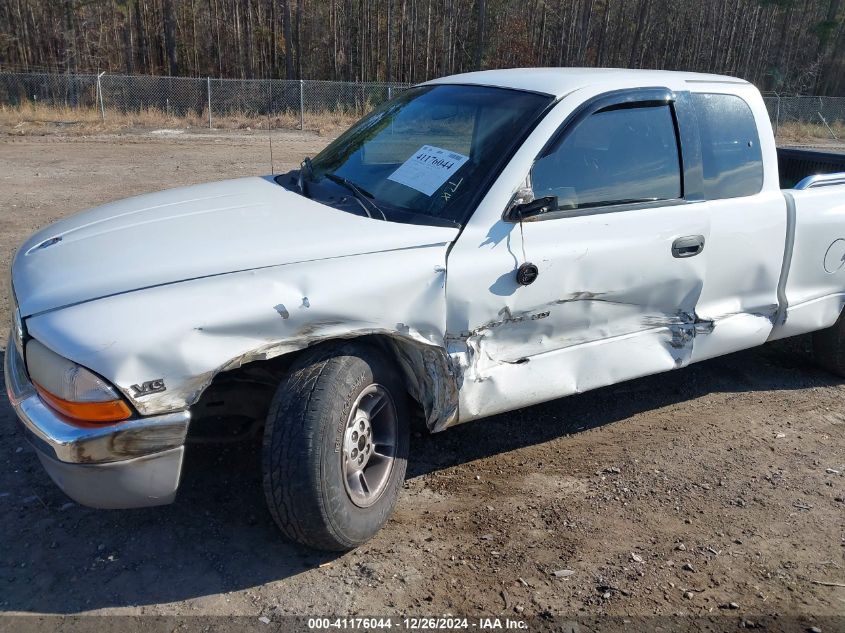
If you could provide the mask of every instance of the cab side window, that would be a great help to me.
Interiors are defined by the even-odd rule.
[[[554,195],[561,209],[577,209],[635,202],[679,199],[682,195],[682,185],[679,152],[674,120],[669,105],[625,105],[600,110],[583,121],[573,130],[549,153],[537,160],[532,169],[531,182],[535,199]]]
[[[692,93],[692,99],[698,121],[701,144],[705,199],[713,200],[749,196],[757,193],[762,189],[763,179],[762,158],[756,122],[750,108],[744,100],[734,95],[698,93]]]

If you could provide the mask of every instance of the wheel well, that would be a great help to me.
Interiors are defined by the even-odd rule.
[[[256,435],[262,427],[280,380],[297,358],[318,348],[341,345],[352,341],[377,347],[395,364],[403,379],[411,406],[412,416],[421,420],[432,430],[444,428],[457,414],[457,384],[445,350],[439,347],[423,344],[403,337],[369,333],[360,337],[325,340],[303,349],[268,360],[256,360],[231,370],[218,373],[191,409],[192,417],[188,439],[193,442],[235,441]]]

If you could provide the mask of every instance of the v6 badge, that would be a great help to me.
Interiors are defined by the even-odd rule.
[[[166,387],[163,378],[147,381],[139,385],[135,384],[130,387],[133,391],[136,397],[141,397],[165,391]]]

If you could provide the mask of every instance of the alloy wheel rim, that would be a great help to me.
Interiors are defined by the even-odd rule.
[[[346,492],[352,502],[359,507],[368,507],[374,504],[381,496],[389,483],[395,462],[397,438],[397,414],[393,400],[386,388],[378,384],[371,384],[360,393],[352,407],[344,431],[342,458],[342,467]]]

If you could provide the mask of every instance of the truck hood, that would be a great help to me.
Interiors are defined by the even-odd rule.
[[[40,230],[25,242],[15,257],[12,270],[13,287],[23,317],[111,295],[187,280],[253,269],[451,242],[459,232],[454,228],[402,224],[370,219],[341,211],[303,197],[276,184],[271,177],[252,177],[167,190],[110,203],[69,217]]]

